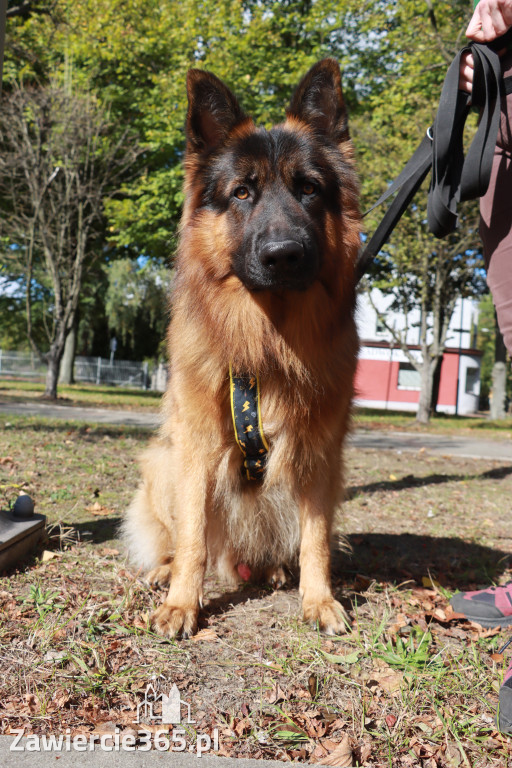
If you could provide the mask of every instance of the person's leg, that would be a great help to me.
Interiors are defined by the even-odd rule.
[[[488,190],[480,201],[480,230],[487,272],[487,282],[492,294],[500,329],[508,351],[512,356],[512,93],[502,105],[501,125],[493,163],[491,179]],[[450,601],[454,610],[469,619],[485,627],[512,626],[512,581],[502,586],[491,587],[477,591],[457,593]],[[501,732],[512,733],[512,661],[505,675],[499,692],[498,727]],[[512,76],[512,52],[508,52],[502,59],[502,67],[505,78]]]
[[[497,723],[498,721],[498,727],[501,732],[508,733],[512,732],[512,662],[511,662],[504,677],[504,680],[500,688],[499,695],[499,705]]]
[[[489,188],[480,201],[480,233],[483,245],[484,257],[487,269],[487,282],[492,294],[497,313],[499,326],[508,350],[512,355],[512,133],[512,95],[508,95],[502,106],[501,122]],[[512,53],[508,52],[503,59],[502,66],[505,77],[512,76]]]

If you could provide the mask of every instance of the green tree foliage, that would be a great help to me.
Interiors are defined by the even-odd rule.
[[[379,62],[372,61],[374,86],[359,103],[355,134],[362,183],[363,205],[370,205],[401,170],[423,137],[427,127],[433,123],[447,67],[465,39],[463,33],[471,12],[469,2],[433,3],[429,0],[407,0],[406,2],[377,4],[373,13],[362,19],[362,31],[370,35],[369,25],[373,24],[382,56]],[[457,297],[479,296],[484,289],[477,205],[473,202],[460,207],[458,228],[455,233],[440,241],[429,233],[426,220],[427,181],[406,213],[377,260],[371,272],[371,282],[384,292],[393,296],[393,308],[407,314],[413,306],[420,309],[422,318],[418,332],[422,360],[415,360],[408,351],[404,333],[395,338],[421,375],[422,386],[417,420],[425,423],[435,408],[434,395],[435,372],[442,359],[448,326]],[[382,211],[377,209],[368,218],[368,231],[374,230]],[[468,124],[468,141],[474,130],[477,118],[473,115]]]
[[[144,152],[139,161],[139,174],[103,202],[107,219],[103,254],[113,270],[116,258],[122,258],[125,278],[138,273],[140,263],[155,259],[158,266],[172,259],[182,202],[182,167],[186,105],[185,78],[189,66],[209,68],[237,92],[245,109],[265,126],[282,119],[290,92],[306,69],[326,54],[340,59],[360,170],[363,209],[371,205],[401,169],[433,119],[447,65],[464,40],[463,31],[471,13],[470,0],[416,0],[357,2],[353,0],[163,0],[53,0],[48,10],[33,0],[31,14],[10,19],[5,73],[7,87],[18,80],[41,84],[51,76],[90,92],[107,108],[120,135],[128,126],[138,137]],[[468,276],[474,271],[479,246],[474,205],[462,216],[460,231],[443,244],[427,235],[424,219],[426,196],[422,193],[387,247],[374,274],[380,286],[396,292],[399,303],[422,303],[430,311],[435,301],[443,305],[444,316],[432,322],[440,329],[459,289],[480,290]],[[109,301],[109,324],[133,321],[134,307],[122,307],[128,314],[115,320],[123,305]],[[367,218],[366,227],[371,232],[383,211],[378,211]],[[449,282],[440,286],[440,275]]]
[[[496,332],[495,317],[495,311],[491,295],[488,293],[482,297],[479,306],[479,311],[477,335],[477,346],[483,353],[481,361],[481,387],[480,391],[481,401],[488,407],[490,393],[492,386],[492,371],[494,363],[495,351],[495,345],[494,341]]]
[[[146,150],[144,171],[138,180],[125,186],[123,199],[108,200],[106,208],[110,219],[110,238],[115,245],[156,259],[172,255],[182,200],[183,127],[186,109],[185,77],[189,66],[210,68],[239,94],[247,111],[265,126],[283,118],[283,109],[298,78],[319,58],[326,55],[344,56],[345,44],[340,31],[344,27],[345,3],[334,4],[324,1],[255,2],[198,0],[105,0],[76,2],[57,0],[50,17],[36,15],[24,22],[18,20],[14,32],[18,39],[8,48],[7,78],[41,78],[41,73],[58,72],[92,91],[109,107],[121,126],[131,125]]]
[[[108,280],[105,308],[110,328],[116,332],[124,346],[140,347],[141,337],[146,337],[149,328],[160,340],[164,338],[168,317],[167,309],[169,298],[171,273],[165,264],[148,260],[140,268],[130,258],[120,258],[105,267]]]

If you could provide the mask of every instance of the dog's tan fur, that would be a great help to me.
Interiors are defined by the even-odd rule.
[[[172,375],[163,402],[164,426],[143,457],[143,482],[127,514],[124,531],[134,562],[148,571],[150,584],[170,584],[168,596],[152,617],[157,631],[171,635],[192,633],[196,627],[207,563],[217,566],[221,578],[235,584],[238,580],[237,565],[243,563],[281,583],[280,565],[293,563],[299,554],[303,616],[331,633],[344,630],[345,613],[333,596],[330,579],[330,539],[334,510],[341,497],[342,445],[347,432],[358,343],[353,316],[354,300],[354,267],[360,240],[356,181],[352,172],[343,183],[341,215],[326,213],[322,268],[318,279],[297,300],[293,292],[249,291],[231,270],[230,255],[236,245],[224,214],[203,208],[198,215],[197,154],[189,142],[186,163],[186,196],[168,341]],[[234,437],[229,398],[229,362],[239,371],[259,372],[263,429],[271,447],[263,483],[245,481],[240,473],[241,455]],[[313,129],[291,113],[283,129],[307,134]],[[348,166],[352,166],[352,149],[347,136],[338,144]],[[235,128],[238,134],[257,130],[248,118]]]

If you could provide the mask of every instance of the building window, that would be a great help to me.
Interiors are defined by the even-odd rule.
[[[387,335],[388,332],[386,326],[385,328],[384,319],[382,316],[377,315],[376,318],[376,327],[375,332],[376,336],[383,336]]]
[[[398,381],[398,389],[415,390],[421,390],[421,379],[420,372],[416,370],[412,364],[403,362],[399,362]]]
[[[468,394],[477,395],[479,392],[478,385],[479,387],[479,368],[475,367],[469,367],[466,369],[466,373],[465,392]]]

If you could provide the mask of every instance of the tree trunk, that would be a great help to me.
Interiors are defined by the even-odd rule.
[[[47,371],[44,397],[53,399],[57,399],[57,390],[60,366],[64,351],[65,342],[64,331],[57,334],[57,337],[50,347],[47,357],[47,362],[48,366]]]
[[[416,421],[421,424],[428,424],[430,418],[432,406],[432,400],[434,376],[434,364],[428,354],[423,353],[423,363],[421,369],[421,386]]]
[[[74,363],[76,350],[77,334],[77,323],[75,323],[67,335],[62,358],[60,365],[60,370],[58,379],[58,383],[62,385],[74,384]]]
[[[505,419],[506,411],[505,405],[506,401],[506,381],[507,377],[506,360],[507,351],[503,339],[503,337],[499,329],[496,317],[495,354],[495,360],[492,373],[492,394],[490,406],[490,415],[493,420]]]
[[[437,412],[437,408],[439,397],[439,393],[441,373],[442,364],[444,355],[440,356],[434,365],[433,386],[431,404],[431,415],[433,415]]]
[[[61,356],[54,353],[53,346],[47,358],[48,364],[46,377],[45,396],[52,399],[57,399],[57,387],[59,374],[60,360]]]

